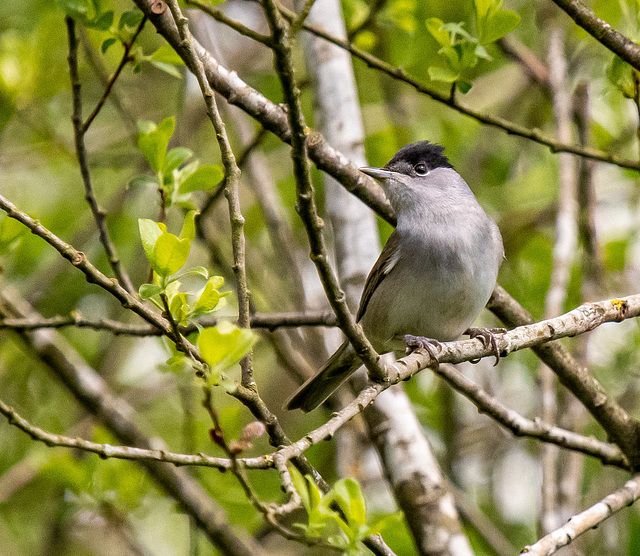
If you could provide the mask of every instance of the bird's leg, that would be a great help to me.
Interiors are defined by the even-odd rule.
[[[435,363],[435,370],[438,371],[439,364],[434,349],[441,350],[441,343],[437,340],[421,336],[416,336],[408,334],[404,336],[404,340],[407,345],[406,352],[407,355],[414,352],[414,351],[423,350],[427,352]]]
[[[491,349],[491,354],[495,356],[495,361],[494,366],[496,366],[500,359],[500,352],[497,343],[497,336],[508,331],[504,328],[469,328],[462,334],[469,335],[471,339],[477,338],[482,342],[485,347],[490,345]],[[480,359],[470,361],[475,364],[480,361]]]

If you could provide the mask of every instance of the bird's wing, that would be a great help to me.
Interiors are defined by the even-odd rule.
[[[395,229],[388,239],[379,257],[372,268],[367,278],[357,314],[357,322],[361,319],[374,292],[383,280],[393,268],[397,262],[400,255],[399,244],[399,237],[398,233]]]

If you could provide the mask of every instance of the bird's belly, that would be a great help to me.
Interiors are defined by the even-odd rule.
[[[461,268],[456,271],[445,271],[441,268],[427,267],[413,268],[409,264],[393,270],[397,273],[393,280],[383,280],[372,296],[361,322],[366,333],[376,349],[382,352],[399,349],[404,346],[403,337],[407,334],[431,338],[442,341],[450,341],[456,339],[471,325],[486,303],[495,283],[495,277],[482,276],[469,267]]]

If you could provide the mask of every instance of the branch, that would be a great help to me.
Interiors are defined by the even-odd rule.
[[[594,528],[617,512],[632,504],[640,498],[640,476],[627,481],[623,487],[607,496],[593,506],[569,519],[566,524],[542,538],[533,545],[525,547],[521,553],[534,556],[545,556],[553,554],[560,548],[569,544],[578,537],[590,529]]]
[[[53,247],[66,259],[84,273],[88,282],[96,284],[114,296],[125,308],[130,309],[174,341],[178,342],[180,338],[176,338],[170,324],[166,319],[159,315],[122,287],[117,280],[110,279],[89,262],[84,253],[77,250],[71,245],[66,243],[36,220],[20,210],[2,195],[0,195],[0,209],[4,210],[8,216],[20,222],[30,229],[32,233],[43,239]],[[191,356],[197,360],[203,362],[196,347],[184,339],[183,343]]]
[[[179,466],[199,466],[227,470],[232,466],[230,459],[210,456],[201,453],[196,455],[175,453],[160,449],[148,449],[129,446],[114,446],[107,444],[101,444],[82,439],[49,433],[31,424],[0,399],[0,413],[6,417],[9,423],[29,435],[32,439],[43,443],[49,447],[61,447],[77,449],[97,454],[100,458],[105,459],[111,458],[147,462],[151,461],[169,463]],[[263,456],[251,458],[237,458],[237,464],[245,468],[254,469],[267,469],[273,467],[272,462]]]
[[[555,343],[531,346],[536,355],[555,372],[559,379],[584,405],[608,434],[609,438],[619,446],[628,458],[633,469],[640,467],[640,446],[638,442],[640,435],[640,423],[631,417],[618,403],[607,396],[598,381],[591,376],[587,369],[578,363],[563,346]],[[637,304],[639,297],[635,295],[627,298],[585,304],[564,315],[532,325],[541,339],[561,332],[561,337],[572,336],[592,330],[605,322],[616,322],[624,318],[637,316],[640,308]],[[531,315],[506,293],[507,292],[497,285],[488,304],[488,308],[493,312],[506,324],[511,327],[526,325],[533,322]]]
[[[293,166],[296,179],[297,211],[305,226],[310,246],[310,257],[316,267],[327,297],[336,315],[338,323],[372,376],[383,379],[384,374],[379,364],[379,357],[355,320],[346,303],[346,298],[335,273],[329,264],[323,231],[324,224],[318,215],[310,172],[307,149],[307,129],[302,112],[298,89],[295,80],[287,27],[273,0],[265,0],[264,7],[272,33],[276,69],[283,89],[283,95],[288,108],[289,124],[291,128],[291,141]]]
[[[38,330],[31,332],[21,332],[21,337],[37,356],[71,392],[78,402],[102,423],[124,444],[151,450],[158,447],[159,439],[150,440],[137,425],[138,414],[127,402],[113,394],[102,377],[82,359],[60,334],[49,330]],[[237,537],[227,522],[226,514],[195,480],[183,470],[163,463],[141,460],[140,462],[162,490],[175,499],[205,533],[211,542],[224,553],[233,556],[254,556],[263,554],[262,548],[250,538],[241,539]],[[15,294],[7,295],[3,290],[0,294],[0,315],[23,318],[38,315],[29,304]]]
[[[27,330],[33,330],[41,328],[55,328],[72,327],[91,329],[96,331],[105,330],[117,335],[143,336],[157,336],[164,335],[163,331],[154,326],[145,324],[131,324],[109,319],[85,319],[79,311],[73,311],[67,316],[56,316],[48,318],[0,318],[0,329]],[[283,327],[301,327],[336,326],[335,314],[324,311],[315,311],[313,312],[303,312],[256,314],[251,315],[250,320],[251,328],[263,328],[271,332]],[[223,319],[206,317],[198,320],[197,324],[203,328],[214,327]],[[186,336],[198,329],[194,323],[186,326],[179,326],[179,331]]]
[[[486,414],[499,424],[511,431],[514,435],[533,438],[600,459],[604,464],[611,465],[625,469],[629,469],[629,462],[616,445],[600,441],[593,437],[587,437],[574,432],[550,425],[538,418],[531,420],[526,418],[514,410],[506,406],[469,379],[452,365],[442,365],[432,371],[446,381],[449,385],[468,399],[477,407],[479,412]]]
[[[535,142],[548,147],[552,153],[565,152],[635,170],[640,170],[640,162],[623,158],[599,150],[556,140],[544,134],[537,129],[530,129],[519,125],[500,117],[482,113],[461,103],[449,94],[443,94],[432,88],[410,75],[401,68],[392,65],[357,47],[349,42],[339,39],[312,25],[304,24],[303,29],[344,49],[367,64],[368,67],[379,70],[392,78],[403,82],[436,101],[446,105],[460,113],[470,117],[483,124],[498,128],[511,135],[515,135]],[[296,15],[280,5],[281,11],[285,17],[291,21]]]
[[[640,46],[614,29],[605,21],[596,16],[594,12],[577,0],[553,0],[553,2],[569,15],[576,23],[612,52],[640,72]]]
[[[68,61],[72,88],[73,106],[73,113],[72,118],[74,133],[76,154],[82,178],[85,188],[85,198],[90,207],[99,233],[99,237],[113,271],[120,282],[129,293],[134,293],[135,289],[131,280],[126,271],[122,266],[115,246],[112,241],[106,222],[106,213],[99,205],[95,196],[92,186],[87,153],[84,138],[89,126],[106,100],[110,87],[105,92],[102,99],[85,125],[82,121],[82,109],[81,84],[79,76],[77,55],[78,45],[74,20],[70,17],[66,17],[69,50]],[[141,31],[146,18],[143,19],[135,36]],[[117,75],[111,80],[111,86],[115,81]]]

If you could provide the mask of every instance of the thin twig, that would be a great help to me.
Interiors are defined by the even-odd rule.
[[[222,23],[235,30],[240,34],[271,48],[272,44],[271,38],[261,34],[228,17],[224,12],[210,5],[198,0],[185,0],[186,4],[194,6],[206,13],[219,22]]]
[[[0,329],[27,330],[33,330],[41,328],[62,328],[71,326],[99,331],[108,331],[116,335],[143,336],[158,336],[163,335],[163,331],[154,326],[143,324],[131,324],[109,319],[92,319],[84,318],[79,311],[74,311],[66,317],[61,315],[48,318],[35,319],[31,318],[0,318]],[[251,328],[267,329],[270,333],[280,328],[295,327],[336,326],[335,314],[327,311],[301,312],[282,313],[254,314],[250,318]],[[198,318],[197,324],[204,328],[213,327],[220,323],[222,319],[211,317]],[[195,323],[177,327],[182,335],[187,336],[198,329]]]
[[[284,98],[288,108],[289,123],[292,131],[291,136],[292,157],[296,182],[297,205],[296,209],[305,226],[310,245],[310,256],[316,267],[328,300],[336,314],[339,325],[373,377],[384,381],[384,373],[379,364],[379,357],[375,352],[351,313],[346,303],[345,297],[335,273],[328,262],[327,252],[322,228],[323,223],[318,214],[314,196],[314,189],[311,180],[307,149],[307,129],[301,107],[298,89],[295,80],[288,35],[288,29],[273,0],[265,0],[264,5],[266,15],[272,32],[276,70],[282,85]]]
[[[126,290],[131,294],[136,291],[128,274],[122,265],[110,235],[106,221],[106,213],[99,205],[94,193],[89,169],[88,158],[84,138],[88,125],[82,123],[82,109],[81,86],[78,70],[78,60],[77,56],[78,44],[75,28],[75,21],[70,17],[65,18],[67,27],[69,52],[68,59],[72,89],[73,103],[73,114],[72,119],[74,131],[76,153],[85,190],[85,198],[90,207],[98,229],[100,241],[103,246],[111,267],[117,278]]]
[[[108,98],[115,83],[125,66],[131,61],[130,54],[132,48],[139,35],[142,31],[147,21],[147,17],[144,15],[141,21],[133,35],[131,40],[123,43],[124,51],[120,62],[111,78],[110,78],[100,99],[92,112],[83,124],[81,130],[83,135],[86,133]]]

